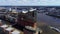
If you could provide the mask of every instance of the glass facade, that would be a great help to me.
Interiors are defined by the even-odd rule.
[[[37,12],[36,14],[37,11],[36,10],[32,11],[27,10],[29,11],[25,13],[22,13],[24,12],[19,13],[18,18],[18,23],[23,26],[33,26],[34,24],[35,22],[36,24],[36,16]]]

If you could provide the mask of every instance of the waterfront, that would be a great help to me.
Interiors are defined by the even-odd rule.
[[[46,15],[44,14],[46,13],[37,13],[37,17],[38,25],[43,31],[43,33],[41,34],[60,34],[60,33],[57,32],[49,28],[49,26],[57,27],[59,30],[60,28],[59,29],[60,25],[60,19],[58,18],[53,17]]]
[[[42,30],[42,33],[41,34],[60,34],[60,33],[54,30],[50,29],[50,26],[55,27],[57,28],[60,29],[60,18],[54,17],[53,16],[46,15],[46,12],[52,13],[55,12],[55,8],[54,11],[52,10],[52,8],[49,9],[49,8],[46,8],[44,9],[44,7],[43,8],[40,8],[40,10],[36,10],[37,11],[37,26],[39,26],[37,28],[39,27]],[[12,21],[15,23],[14,21],[15,20],[10,17],[9,16],[12,16],[12,15],[10,15],[8,16],[9,18],[6,19],[6,21],[9,21],[9,23],[12,23],[12,25],[13,25]],[[21,8],[19,8],[19,10],[17,10],[17,8],[16,8],[16,12],[21,12],[22,10],[26,8],[26,10],[29,10],[29,8],[26,7],[24,8],[24,7],[23,8],[21,7]],[[17,25],[14,25],[13,27],[16,26],[15,28],[17,28],[17,29],[21,29],[19,28],[20,26],[17,27]],[[4,16],[2,15],[3,20],[5,20]],[[12,10],[15,9],[15,8],[12,7]],[[58,12],[57,14],[58,15],[59,12],[58,12],[58,10],[57,11]],[[38,9],[37,7],[36,9]],[[39,13],[39,11],[41,12]],[[11,22],[9,20],[11,20]],[[0,14],[1,17],[1,14]],[[54,14],[55,15],[55,13]],[[7,8],[8,8],[8,7]],[[34,7],[35,8],[35,7]],[[7,10],[8,10],[8,9]],[[51,10],[51,11],[50,11]],[[2,12],[2,11],[1,11]],[[8,11],[9,12],[9,11]],[[52,11],[53,11],[53,12]],[[5,15],[5,14],[4,14]],[[12,20],[11,19],[12,19]],[[4,22],[5,23],[5,22]],[[21,23],[20,23],[21,24]],[[24,23],[23,24],[24,24]]]
[[[37,16],[37,21],[39,22],[43,22],[49,25],[60,25],[60,19],[58,18],[46,15],[43,13],[38,13]]]

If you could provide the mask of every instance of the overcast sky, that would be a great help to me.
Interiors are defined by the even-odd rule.
[[[60,6],[60,0],[0,0],[0,6],[4,5],[2,6],[6,5],[9,6],[7,5],[16,6],[25,6],[23,5],[28,6]]]

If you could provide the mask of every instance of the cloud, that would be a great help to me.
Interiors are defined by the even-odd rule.
[[[27,6],[30,5],[32,6],[33,5],[36,6],[34,5],[41,6],[45,6],[43,5],[48,6],[53,5],[53,6],[57,5],[55,6],[60,6],[60,0],[0,0],[0,6],[3,5],[13,5],[20,6],[24,5],[22,6],[27,5]]]
[[[39,4],[38,0],[0,0],[0,5],[39,5]]]
[[[60,0],[40,0],[40,5],[52,6],[59,6],[60,4]]]

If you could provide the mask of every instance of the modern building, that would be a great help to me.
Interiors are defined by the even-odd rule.
[[[37,23],[36,19],[37,15],[36,17],[37,13],[35,12],[38,12],[34,9],[33,9],[29,11],[25,10],[25,12],[23,9],[21,13],[19,13],[18,18],[17,22],[18,20],[18,25],[23,26],[21,27],[29,26],[37,28],[36,27]]]

